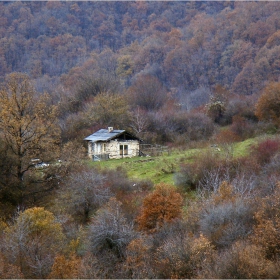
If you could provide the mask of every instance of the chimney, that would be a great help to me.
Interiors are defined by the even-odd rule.
[[[108,127],[108,131],[109,133],[113,131],[113,127]]]

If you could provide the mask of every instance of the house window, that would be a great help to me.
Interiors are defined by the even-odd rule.
[[[102,153],[105,153],[106,149],[106,144],[104,142],[102,145]]]
[[[128,155],[128,145],[120,145],[120,156]]]

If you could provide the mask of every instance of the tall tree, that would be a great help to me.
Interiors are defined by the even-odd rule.
[[[126,100],[125,95],[118,94],[107,92],[102,92],[93,98],[93,102],[87,104],[85,110],[85,118],[92,123],[97,122],[95,123],[101,124],[107,126],[113,126],[118,127],[125,126],[129,118],[128,109],[129,108]]]
[[[108,250],[113,252],[118,258],[123,258],[124,256],[126,246],[138,235],[134,232],[132,223],[129,223],[124,216],[121,207],[121,203],[114,198],[111,198],[108,203],[97,212],[89,226],[89,246],[90,250],[94,253],[104,253]]]
[[[19,215],[16,219],[14,224],[6,228],[4,232],[3,243],[3,252],[8,261],[14,265],[18,266],[26,278],[41,278],[45,277],[49,274],[56,255],[60,253],[63,248],[65,240],[65,237],[62,231],[61,224],[57,222],[53,214],[41,207],[37,207],[28,209],[21,213]]]
[[[145,110],[156,110],[162,107],[167,100],[168,99],[167,92],[166,88],[162,84],[159,79],[153,76],[149,75],[140,75],[134,83],[128,90],[130,97],[132,106],[138,106]]]
[[[18,190],[20,194],[20,203],[22,203],[24,197],[28,192],[27,172],[34,166],[31,160],[37,158],[43,161],[50,161],[58,157],[60,133],[56,121],[56,106],[51,105],[50,97],[46,94],[40,95],[37,94],[28,76],[21,73],[11,73],[7,78],[0,91],[0,136],[6,145],[13,160],[13,165],[10,171],[15,180],[15,186]]]

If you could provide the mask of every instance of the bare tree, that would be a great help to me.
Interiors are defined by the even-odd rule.
[[[203,197],[207,197],[213,193],[217,193],[223,181],[229,182],[233,189],[234,193],[239,195],[245,198],[251,198],[257,195],[258,193],[257,176],[244,173],[244,172],[237,171],[235,175],[233,176],[229,167],[218,166],[218,168],[203,171],[203,175],[201,180],[199,180],[197,189],[200,196]]]
[[[257,179],[258,179],[257,176],[253,175],[248,175],[244,173],[240,173],[242,174],[237,174],[237,176],[231,180],[231,185],[233,186],[234,192],[238,194],[244,198],[252,198],[256,196],[259,192],[258,190]]]
[[[202,215],[199,223],[202,232],[215,246],[219,247],[223,247],[228,246],[240,239],[243,239],[251,233],[254,220],[254,212],[255,210],[249,202],[240,198],[233,201],[227,201],[223,203],[215,204],[210,202],[208,206],[206,206],[202,213]]]
[[[121,203],[116,200],[115,198],[111,198],[109,202],[102,208],[98,211],[96,215],[92,220],[92,222],[89,227],[89,250],[94,253],[100,253],[104,251],[108,250],[112,252],[119,258],[123,258],[125,254],[125,249],[132,239],[134,239],[137,235],[133,229],[133,224],[128,223],[123,214],[121,210]]]
[[[148,124],[148,119],[146,115],[146,112],[143,110],[138,106],[137,107],[137,108],[131,112],[131,125],[130,123],[131,128],[135,131],[136,134],[140,134],[142,132],[147,128]]]
[[[229,169],[218,166],[218,168],[212,169],[207,169],[203,171],[203,175],[201,180],[199,180],[197,189],[200,196],[207,196],[212,193],[217,193],[218,190],[220,186],[223,181],[230,181]]]
[[[10,262],[19,267],[26,278],[44,278],[49,274],[56,254],[58,254],[63,249],[64,243],[64,236],[61,225],[55,221],[55,217],[52,213],[41,208],[30,208],[19,214],[19,215],[15,220],[14,224],[8,227],[4,232],[4,236],[2,246],[2,250],[4,254]]]
[[[128,90],[130,94],[131,98],[131,103],[135,106],[139,106],[144,109],[149,110],[156,110],[162,107],[168,99],[167,92],[166,88],[162,84],[156,77],[149,75],[140,75],[137,79],[133,84]]]
[[[64,187],[60,191],[60,197],[58,202],[60,205],[62,200],[65,208],[69,210],[70,213],[77,217],[83,222],[85,223],[89,221],[90,217],[95,211],[109,200],[113,195],[110,190],[106,185],[106,177],[98,173],[94,170],[90,169],[84,169],[83,171],[79,170],[71,174],[68,178],[64,184]]]
[[[239,241],[234,244],[229,249],[221,251],[214,257],[212,261],[204,263],[201,270],[199,272],[198,278],[202,279],[206,278],[211,279],[215,278],[218,279],[259,279],[266,278],[270,279],[279,278],[279,264],[271,262],[265,258],[264,253],[261,247],[249,243],[245,241]]]

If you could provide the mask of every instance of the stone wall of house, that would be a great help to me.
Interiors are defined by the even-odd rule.
[[[113,159],[127,157],[131,157],[138,156],[139,154],[139,141],[135,140],[129,140],[123,141],[113,140],[107,143],[102,142],[94,143],[93,144],[90,140],[88,143],[88,155],[92,160],[93,155],[108,154],[110,159]],[[121,155],[120,149],[120,145],[125,146],[126,144],[128,148],[127,150],[127,154],[124,154],[124,151]]]
[[[93,154],[93,150],[92,147],[93,143],[90,141],[88,141],[88,154],[89,158],[93,159],[92,158]]]
[[[131,140],[121,141],[114,140],[107,143],[105,153],[109,154],[109,157],[110,159],[115,158],[132,157],[140,155],[139,154],[139,141],[135,140]],[[127,145],[128,147],[127,154],[124,154],[124,151],[121,155],[120,150],[120,145]]]

